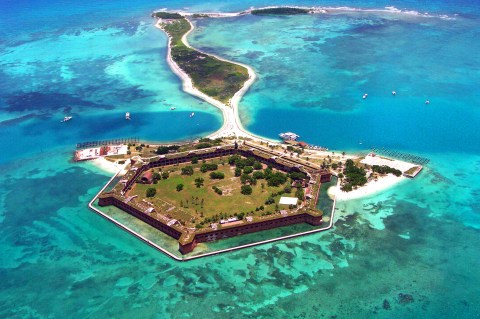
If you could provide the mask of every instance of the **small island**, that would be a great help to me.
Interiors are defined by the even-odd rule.
[[[249,12],[253,15],[290,15],[307,14],[312,12],[312,10],[304,8],[294,7],[272,7],[270,8],[255,9]]]
[[[189,76],[195,88],[210,97],[216,100],[228,105],[233,97],[244,85],[249,78],[249,74],[248,69],[243,66],[199,51],[189,46],[185,39],[187,34],[193,30],[193,26],[189,20],[178,13],[156,12],[153,16],[159,19],[157,26],[166,32],[169,38],[169,52],[174,63],[184,72]]]

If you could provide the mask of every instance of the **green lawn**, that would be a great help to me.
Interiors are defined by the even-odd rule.
[[[159,207],[161,212],[177,219],[194,224],[223,213],[224,217],[244,212],[259,216],[268,212],[274,212],[280,196],[275,196],[275,204],[265,205],[265,202],[269,196],[282,190],[286,184],[279,187],[269,187],[265,180],[258,180],[256,185],[252,185],[252,195],[244,195],[240,193],[241,184],[240,177],[234,177],[235,167],[219,164],[217,171],[225,174],[225,178],[221,180],[214,180],[209,177],[210,172],[202,173],[199,169],[202,163],[194,165],[194,172],[192,176],[181,175],[181,166],[163,168],[163,170],[175,170],[167,180],[161,180],[156,184],[145,185],[137,183],[128,195],[138,195],[137,201],[145,198],[146,190],[151,187],[156,188],[157,192],[155,197],[146,199]],[[200,177],[204,179],[204,185],[199,188],[195,186],[195,179]],[[211,187],[216,186],[224,192],[219,196]],[[176,187],[180,183],[184,185],[183,190],[177,192]],[[255,211],[263,204],[264,210]],[[220,159],[208,163],[221,163]],[[293,192],[284,196],[294,196]],[[153,170],[158,173],[158,168]],[[262,189],[262,182],[265,187]],[[195,223],[191,220],[195,218]]]

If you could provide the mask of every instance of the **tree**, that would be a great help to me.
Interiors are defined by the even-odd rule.
[[[197,158],[196,156],[192,158],[191,163],[192,164],[197,164],[198,162],[198,156]]]
[[[303,188],[298,188],[295,194],[295,195],[299,200],[303,201],[304,197],[304,193]]]
[[[176,188],[177,192],[179,192],[183,190],[184,185],[180,183],[181,184],[177,184]],[[187,201],[187,206],[188,204],[188,199]]]
[[[163,173],[161,174],[163,179],[168,179],[169,177],[169,173],[167,171],[163,171],[165,172],[161,172]]]
[[[241,190],[241,194],[245,195],[249,195],[252,194],[252,190],[251,186],[247,185],[242,185]]]
[[[272,174],[271,174],[267,181],[268,186],[273,186],[275,187],[284,184],[287,180],[287,175],[280,172],[276,172]]]
[[[158,147],[155,153],[161,155],[169,153],[171,151],[176,151],[181,147],[177,145],[172,145],[170,146],[162,146]]]
[[[189,176],[193,175],[194,171],[192,166],[186,166],[181,169],[181,174],[184,175],[189,175]]]
[[[146,197],[154,197],[156,193],[156,189],[154,188],[148,188],[146,191]]]
[[[197,188],[201,188],[199,187],[203,186],[204,182],[204,179],[200,177],[195,179],[195,184]]]
[[[338,164],[337,163],[333,163],[332,165],[332,169],[336,170],[338,168]]]
[[[338,178],[343,179],[344,178],[344,174],[343,173],[339,173],[338,176]]]
[[[161,175],[159,173],[155,172],[154,174],[153,172],[153,183],[156,184],[157,184],[157,182],[161,179]]]
[[[261,163],[257,161],[253,164],[253,168],[256,170],[261,170],[263,168]]]

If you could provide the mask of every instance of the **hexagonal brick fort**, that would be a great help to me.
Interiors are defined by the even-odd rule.
[[[146,160],[132,162],[130,170],[125,174],[123,178],[112,190],[99,194],[99,206],[105,206],[112,205],[147,223],[153,227],[178,240],[179,244],[179,250],[183,255],[192,251],[198,243],[212,241],[254,232],[300,223],[306,223],[319,227],[323,222],[322,218],[323,212],[316,208],[321,183],[330,182],[331,174],[328,170],[322,169],[316,165],[299,159],[289,158],[271,150],[245,141],[240,146],[237,142],[233,144],[186,152],[163,155]],[[306,174],[308,183],[313,190],[308,198],[304,198],[299,209],[294,212],[249,218],[230,224],[226,223],[219,226],[213,225],[207,228],[196,229],[188,228],[163,214],[157,207],[143,203],[138,203],[127,194],[134,184],[144,173],[153,168],[189,163],[196,157],[199,161],[232,155],[239,155],[246,158],[253,157],[260,162],[276,169],[287,173],[294,172],[302,172]]]

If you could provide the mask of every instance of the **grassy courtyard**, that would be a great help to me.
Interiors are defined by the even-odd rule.
[[[267,215],[273,213],[278,209],[288,209],[288,207],[277,207],[278,202],[285,187],[291,183],[289,178],[284,184],[277,186],[268,186],[266,179],[257,179],[255,185],[251,184],[251,194],[245,195],[240,192],[243,185],[240,178],[235,176],[235,166],[230,166],[225,160],[217,159],[206,163],[219,165],[214,171],[216,174],[220,173],[224,175],[224,179],[212,179],[210,175],[212,171],[201,172],[200,169],[203,163],[164,167],[161,171],[157,168],[154,172],[159,173],[168,171],[170,176],[166,179],[161,179],[155,184],[136,184],[128,195],[138,195],[137,201],[144,199],[154,204],[157,209],[157,213],[180,220],[189,226],[204,224],[237,215],[243,216],[247,214],[255,216]],[[182,167],[193,166],[193,175],[182,175]],[[156,194],[152,197],[146,198],[146,193],[148,188],[155,188]],[[254,172],[264,172],[266,167],[261,168],[247,175],[253,176]],[[295,197],[295,189],[289,194],[282,195]],[[273,198],[270,204],[265,204],[269,198]],[[180,184],[184,185],[181,190],[176,187]],[[203,183],[199,183],[199,179],[203,179]],[[201,184],[198,188],[196,184]]]

